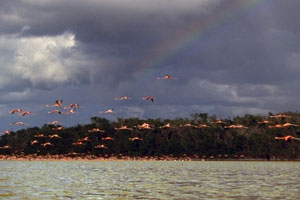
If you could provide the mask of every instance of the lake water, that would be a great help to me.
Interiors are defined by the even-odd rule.
[[[204,162],[198,161],[95,161],[0,161],[0,199],[119,199],[300,199],[300,162],[263,162],[215,161]]]

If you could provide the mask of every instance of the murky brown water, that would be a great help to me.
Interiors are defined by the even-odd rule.
[[[226,162],[176,161],[86,161],[0,161],[0,199],[119,199],[300,199],[300,162]]]

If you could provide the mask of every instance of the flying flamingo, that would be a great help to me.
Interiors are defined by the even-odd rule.
[[[23,122],[19,121],[15,122],[9,124],[11,125],[27,125]]]
[[[273,123],[267,120],[263,120],[265,121],[257,122],[259,124],[269,124]]]
[[[21,116],[23,116],[32,114],[32,112],[30,111],[25,111],[18,114]]]
[[[122,126],[119,128],[114,128],[117,130],[128,130],[132,131],[134,129],[130,128],[129,128],[125,125],[126,126]]]
[[[5,146],[1,146],[0,149],[10,149],[12,147],[8,145]]]
[[[225,126],[224,128],[230,128],[243,129],[243,128],[247,129],[248,127],[241,125],[238,124],[236,125]]]
[[[84,108],[78,104],[69,104],[69,106],[65,106],[64,109],[71,109],[80,108]]]
[[[94,128],[87,131],[92,133],[96,132],[100,132],[104,133],[105,131],[98,128]]]
[[[199,124],[199,125],[195,127],[197,128],[209,128],[210,126],[206,124]]]
[[[174,128],[169,124],[171,123],[168,123],[164,125],[159,127],[160,129],[167,128]]]
[[[282,137],[275,137],[275,139],[280,140],[286,140],[284,141],[293,140],[299,140],[300,142],[300,138],[297,138],[293,136],[289,135]]]
[[[197,127],[189,123],[186,124],[182,125],[179,126],[184,127],[190,127],[195,128]]]
[[[58,114],[62,114],[63,113],[59,110],[51,110],[53,111],[48,111],[49,114],[58,113]]]
[[[269,128],[281,128],[285,127],[281,124],[276,124],[273,126],[269,126]]]
[[[40,138],[47,137],[42,133],[40,134],[38,134],[33,137]]]
[[[86,142],[91,141],[87,138],[89,137],[85,137],[77,140],[80,142]]]
[[[274,118],[281,118],[279,119],[287,118],[291,118],[291,116],[288,116],[283,114],[279,114],[277,115],[272,115],[269,117]]]
[[[107,147],[103,144],[99,144],[94,147],[97,149],[107,149],[109,147]]]
[[[66,112],[62,112],[61,114],[72,114],[76,113],[75,110],[75,108],[74,108],[70,109],[70,110]]]
[[[59,124],[63,124],[61,122],[57,121],[53,121],[48,124],[54,125]]]
[[[52,134],[54,135],[50,135],[47,137],[54,138],[62,138],[57,134]]]
[[[134,141],[142,141],[142,139],[138,137],[132,137],[134,138],[129,138],[129,140]]]
[[[300,126],[296,124],[286,123],[282,125],[284,126],[282,127],[290,127],[294,126],[295,127]]]
[[[46,105],[46,107],[58,107],[62,106],[62,104],[63,100],[57,100],[56,99],[55,104],[51,105]]]
[[[171,75],[167,74],[162,77],[157,77],[158,80],[162,80],[171,79],[179,79],[177,77],[169,76]]]
[[[2,132],[3,133],[6,135],[9,135],[11,133],[11,129],[8,129]]]
[[[105,114],[116,113],[112,110],[114,109],[109,109],[105,111],[100,111],[101,114]]]
[[[141,129],[152,129],[150,125],[151,124],[145,123],[141,124],[143,125],[138,125],[138,128]]]
[[[146,101],[149,100],[151,100],[153,103],[154,99],[154,96],[148,96],[141,98]]]
[[[8,112],[11,114],[13,114],[17,112],[22,112],[22,109],[21,109],[17,108],[19,109],[14,109]]]
[[[101,139],[105,141],[110,140],[114,140],[114,138],[109,137],[105,137]]]
[[[226,123],[220,120],[216,120],[218,121],[211,122],[211,124],[222,124],[222,125]]]
[[[35,140],[31,142],[31,146],[32,145],[40,143],[36,140]]]
[[[131,98],[126,96],[122,96],[118,98],[113,98],[116,100],[128,100],[133,98]]]
[[[81,145],[85,145],[85,143],[81,142],[73,142],[72,145],[75,146]]]
[[[48,142],[41,144],[43,147],[50,146],[54,146],[52,143]]]
[[[52,127],[52,130],[63,130],[65,128],[62,126],[58,126],[56,127]]]

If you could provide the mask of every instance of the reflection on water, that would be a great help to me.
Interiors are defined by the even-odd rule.
[[[70,161],[0,161],[0,198],[7,199],[225,199],[299,199],[300,195],[300,162],[216,162],[186,161],[182,162],[166,161]]]

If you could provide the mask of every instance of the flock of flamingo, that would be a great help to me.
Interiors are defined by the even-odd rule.
[[[63,100],[56,100],[54,104],[46,105],[47,108],[56,108],[47,112],[50,114],[58,113],[56,114],[63,115],[74,114],[76,109],[81,108],[85,108],[75,103],[67,105],[63,105]],[[191,125],[193,124],[186,124],[180,125],[181,127],[202,128],[208,128],[212,125],[222,125],[225,129],[245,129],[249,128],[240,124],[235,124],[226,126],[225,122],[218,120],[210,123],[211,125],[205,124]],[[52,142],[48,142],[40,144],[38,138],[48,137],[51,138],[61,138],[58,134],[46,135],[41,133],[34,136],[36,140],[31,141],[31,145],[35,145],[39,144],[44,147],[53,146]],[[273,122],[265,120],[257,123],[268,125],[269,128],[280,128],[293,127],[297,127],[300,125],[288,123],[271,125]],[[118,131],[123,130],[127,130],[131,131],[135,128],[140,129],[146,129],[150,130],[155,128],[147,123],[143,123],[143,124],[135,126],[131,128],[126,126],[122,126],[118,128],[114,128]],[[23,109],[17,108],[8,112],[11,114],[17,114],[22,117],[33,114],[29,110],[23,111]],[[49,123],[49,124],[53,125],[52,130],[57,131],[65,129],[62,125],[62,123],[56,120]],[[287,135],[283,137],[276,137],[273,139],[280,140],[288,141],[295,140],[300,140],[300,138],[295,137],[291,135]],[[75,146],[80,145],[85,145],[89,140],[88,136],[84,138],[81,138],[71,144]],[[277,118],[279,119],[290,118],[292,117],[283,114],[279,114],[270,116],[270,118]],[[159,80],[174,79],[174,80],[179,78],[166,74],[165,76],[156,78]],[[98,128],[94,128],[87,131],[91,133],[103,132],[105,131]],[[116,113],[112,108],[105,111],[100,111],[100,114],[105,114]],[[122,96],[114,99],[120,101],[124,100],[128,100],[133,99],[126,96]],[[17,121],[9,124],[13,126],[18,125],[28,125],[21,121]],[[142,98],[143,100],[148,101],[148,100],[153,102],[155,97],[153,96],[147,96]],[[158,128],[164,129],[167,128],[175,128],[168,123]],[[106,149],[107,147],[103,144],[99,144],[94,147],[100,149]],[[131,141],[141,141],[142,138],[137,137],[133,137],[128,139]],[[108,137],[104,137],[101,141],[114,140],[114,138]],[[11,129],[6,130],[2,132],[5,134],[11,134]],[[5,146],[0,148],[2,149],[11,147]]]

